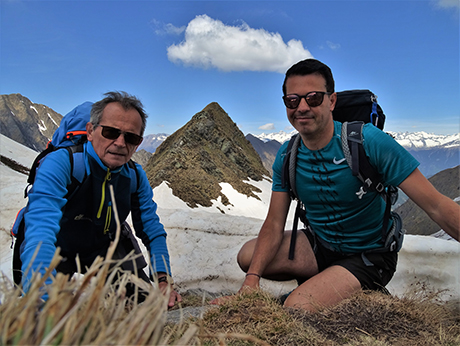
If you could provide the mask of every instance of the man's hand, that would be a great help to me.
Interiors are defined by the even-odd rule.
[[[236,295],[226,296],[220,297],[215,299],[210,302],[210,304],[215,305],[220,305],[227,301],[234,299],[239,295],[243,293],[248,293],[254,290],[256,290],[260,288],[259,283],[260,277],[257,275],[246,275],[246,277],[240,289],[239,290]]]
[[[176,301],[179,303],[183,301],[180,294],[176,292],[171,284],[167,282],[159,282],[159,287],[162,293],[165,295],[169,293],[168,308],[170,308],[174,306]]]

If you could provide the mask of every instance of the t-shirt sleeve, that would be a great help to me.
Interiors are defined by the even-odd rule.
[[[286,153],[287,148],[289,141],[286,141],[281,147],[278,152],[273,165],[272,167],[273,175],[272,191],[281,192],[288,192],[288,189],[282,187],[282,171],[283,163]]]
[[[370,162],[373,167],[375,167],[382,176],[386,184],[390,185],[399,186],[419,165],[418,161],[390,135],[370,124],[365,124],[363,131],[363,145]]]

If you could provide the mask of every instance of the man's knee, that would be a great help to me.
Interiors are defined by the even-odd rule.
[[[237,256],[237,262],[241,269],[245,272],[248,270],[251,262],[254,250],[256,239],[254,239],[245,243],[240,250]]]

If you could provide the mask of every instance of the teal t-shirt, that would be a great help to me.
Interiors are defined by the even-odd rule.
[[[307,217],[311,226],[317,235],[333,247],[337,251],[345,253],[357,253],[380,247],[381,234],[385,204],[382,197],[378,193],[370,191],[360,197],[358,193],[362,184],[360,180],[352,174],[343,153],[341,142],[341,133],[342,123],[334,122],[334,134],[332,139],[326,147],[316,151],[310,150],[301,142],[298,152],[296,177],[297,193],[306,207]],[[397,186],[407,178],[419,165],[418,161],[413,157],[389,135],[369,123],[363,127],[363,145],[370,162],[383,177],[385,184]],[[273,191],[288,191],[282,188],[281,175],[283,162],[288,142],[280,148],[273,166]]]

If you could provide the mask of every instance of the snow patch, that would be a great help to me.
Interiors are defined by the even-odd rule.
[[[40,131],[42,133],[47,130],[47,128],[43,120],[39,120],[41,121],[37,124]]]
[[[53,118],[50,113],[47,113],[48,116],[53,123],[58,127],[59,125]]]

